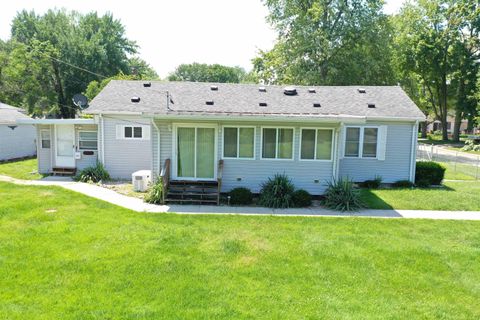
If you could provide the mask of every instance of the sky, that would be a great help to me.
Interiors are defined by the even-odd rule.
[[[39,15],[52,8],[64,8],[85,13],[96,10],[99,14],[111,12],[115,18],[120,19],[126,28],[126,34],[129,39],[135,40],[140,47],[139,56],[146,60],[163,79],[180,64],[196,62],[212,64],[216,63],[232,66],[240,66],[248,70],[252,68],[251,61],[259,50],[268,50],[274,45],[276,34],[266,20],[268,12],[260,0],[180,0],[169,1],[137,0],[131,1],[123,0],[16,0],[2,2],[0,13],[0,38],[6,41],[10,36],[11,22],[17,12],[24,9],[33,10]],[[385,13],[397,12],[404,0],[386,0]]]

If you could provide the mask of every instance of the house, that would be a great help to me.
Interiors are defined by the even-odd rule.
[[[221,192],[227,192],[235,187],[247,187],[258,193],[263,182],[277,173],[286,173],[297,187],[304,189],[315,195],[322,194],[326,187],[326,181],[341,177],[349,177],[357,182],[381,176],[386,183],[402,180],[414,180],[418,123],[425,120],[424,115],[399,86],[369,86],[361,88],[357,86],[289,87],[246,84],[222,84],[179,82],[149,82],[117,80],[109,83],[90,104],[84,113],[92,115],[92,119],[47,119],[30,121],[37,124],[39,169],[40,173],[49,173],[57,167],[81,169],[98,161],[104,164],[111,177],[118,179],[130,179],[133,172],[146,169],[151,170],[154,177],[168,178],[171,184],[216,181],[221,177]]]
[[[30,124],[16,124],[17,120],[22,119],[30,119],[25,113],[23,109],[17,108],[6,104],[0,103],[0,161],[4,161],[19,158],[34,156],[36,152],[35,139],[36,141],[36,131],[34,126]]]
[[[433,133],[433,132],[442,130],[442,125],[441,121],[437,120],[432,119],[434,118],[429,117],[427,126],[427,132]],[[447,131],[449,134],[453,133],[455,121],[455,116],[451,115],[447,115]],[[465,133],[467,132],[468,124],[468,120],[464,119],[461,120],[460,129],[460,133]]]

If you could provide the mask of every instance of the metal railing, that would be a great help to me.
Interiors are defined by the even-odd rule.
[[[480,180],[480,155],[467,153],[460,151],[448,149],[447,147],[442,147],[434,145],[420,144],[419,143],[417,151],[417,161],[434,161],[443,164],[449,172],[448,177],[455,180]]]

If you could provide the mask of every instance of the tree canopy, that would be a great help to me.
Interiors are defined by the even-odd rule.
[[[181,81],[204,82],[233,83],[239,83],[243,81],[246,76],[246,73],[244,69],[240,67],[231,67],[218,64],[212,64],[212,65],[196,63],[190,64],[180,64],[168,77],[168,81]]]

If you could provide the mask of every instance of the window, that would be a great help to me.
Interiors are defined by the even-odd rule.
[[[223,139],[223,158],[230,158],[253,159],[254,157],[255,133],[255,128],[251,127],[224,127],[223,132],[224,132]]]
[[[143,135],[143,130],[142,126],[124,126],[124,138],[131,139],[142,139]]]
[[[97,150],[98,146],[97,137],[97,132],[95,131],[79,131],[79,140],[78,142],[79,150]]]
[[[301,143],[300,160],[331,160],[332,153],[332,149],[333,129],[302,129],[301,136]]]
[[[262,135],[262,159],[293,159],[293,136],[294,130],[291,128],[263,128]]]
[[[379,131],[378,127],[347,127],[346,131],[345,146],[345,157],[375,158],[377,158],[378,130]]]
[[[41,148],[44,149],[49,149],[51,146],[50,130],[41,130]]]

